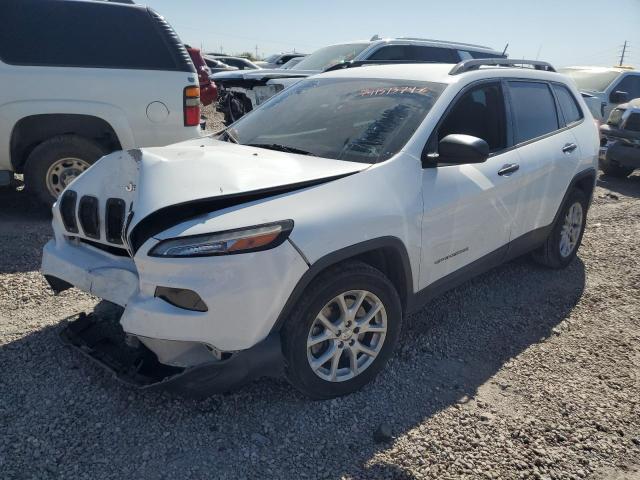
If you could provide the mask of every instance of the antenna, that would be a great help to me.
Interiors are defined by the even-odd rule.
[[[624,58],[627,50],[627,45],[628,43],[626,39],[625,41],[622,50],[619,63],[619,66],[623,66],[624,62]]]
[[[542,45],[541,43],[538,49],[537,54],[535,59],[538,60],[539,60],[540,55],[542,47]]]
[[[505,55],[509,45],[509,43],[507,42],[503,50],[502,54],[503,56]]]

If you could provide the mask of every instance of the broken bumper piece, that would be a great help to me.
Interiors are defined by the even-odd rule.
[[[191,398],[203,398],[213,394],[228,392],[260,377],[278,377],[282,374],[283,364],[279,335],[273,334],[251,348],[234,354],[228,359],[213,361],[187,368],[172,367],[159,363],[154,353],[141,344],[135,348],[125,344],[125,335],[119,323],[106,321],[94,314],[87,315],[83,313],[68,323],[60,334],[62,340],[113,374],[117,380],[128,386],[144,390],[164,391]]]

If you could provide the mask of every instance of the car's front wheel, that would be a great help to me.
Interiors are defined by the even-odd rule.
[[[600,167],[606,175],[617,178],[624,178],[630,175],[634,171],[634,167],[626,167],[621,165],[613,159],[600,160]]]
[[[282,336],[287,378],[297,388],[311,398],[324,399],[352,393],[371,381],[382,368],[392,353],[400,333],[402,321],[402,311],[399,296],[391,283],[379,270],[360,262],[349,262],[328,270],[310,284],[284,326]]]

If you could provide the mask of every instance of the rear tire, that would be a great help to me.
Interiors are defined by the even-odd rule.
[[[600,161],[600,167],[606,175],[617,178],[624,178],[630,175],[635,169],[631,167],[626,167],[622,166],[614,160],[605,159]]]
[[[83,137],[75,135],[61,135],[48,139],[40,144],[32,151],[27,160],[24,168],[25,186],[28,191],[36,195],[39,200],[46,206],[51,206],[62,191],[72,181],[92,164],[106,153],[101,146]]]
[[[282,333],[282,347],[285,360],[285,373],[290,383],[304,394],[315,399],[327,399],[352,393],[372,381],[392,354],[400,333],[402,324],[402,310],[399,296],[390,281],[378,270],[364,263],[355,261],[342,264],[329,269],[311,283],[286,321]]]
[[[586,218],[588,206],[588,200],[586,196],[581,190],[575,189],[569,195],[563,204],[559,215],[550,233],[542,247],[532,253],[533,260],[550,268],[558,269],[567,267],[574,259],[580,246],[586,223]]]

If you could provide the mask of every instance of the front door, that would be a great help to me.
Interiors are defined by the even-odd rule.
[[[510,238],[510,229],[519,197],[519,155],[517,149],[509,149],[511,143],[507,125],[503,88],[499,80],[473,86],[459,96],[430,139],[427,152],[437,152],[437,142],[449,134],[466,134],[484,139],[489,145],[491,153],[489,159],[480,164],[447,165],[441,164],[423,169],[424,215],[422,229],[422,258],[420,274],[420,288],[424,288],[454,272],[465,273],[463,267],[469,266],[473,270],[473,262],[489,259],[496,261],[503,257]]]

